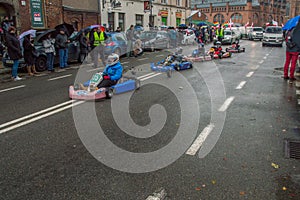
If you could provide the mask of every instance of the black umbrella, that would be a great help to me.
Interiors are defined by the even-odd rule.
[[[47,30],[43,32],[37,36],[37,42],[41,42],[46,39],[47,39],[49,34],[51,34],[51,37],[54,38],[55,38],[56,34],[57,34],[56,29],[51,29]]]
[[[73,25],[65,23],[58,25],[54,28],[59,32],[61,29],[64,29],[65,33],[68,37],[70,37],[72,33],[73,33],[75,29],[74,29]]]
[[[300,46],[300,39],[299,41],[300,35],[300,25],[299,20],[297,24],[295,27],[292,35],[293,41],[294,42],[296,43],[299,48]]]

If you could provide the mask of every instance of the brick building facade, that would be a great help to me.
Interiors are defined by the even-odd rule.
[[[298,0],[231,0],[227,1],[223,0],[191,0],[191,4],[192,8],[200,11],[204,15],[205,15],[207,20],[211,22],[216,22],[223,23],[229,21],[230,19],[234,22],[244,24],[248,22],[257,26],[262,26],[267,23],[273,20],[280,24],[284,24],[287,20],[300,14],[299,4],[300,4]]]
[[[4,17],[8,16],[13,24],[17,28],[18,32],[22,32],[31,29],[41,29],[54,28],[55,26],[64,22],[67,23],[72,24],[78,29],[85,27],[92,24],[99,24],[100,22],[99,0],[85,0],[84,2],[76,0],[0,0],[0,20],[3,21]]]

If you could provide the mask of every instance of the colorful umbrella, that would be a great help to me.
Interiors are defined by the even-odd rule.
[[[41,42],[48,37],[49,34],[53,34],[51,35],[53,39],[54,37],[55,39],[56,33],[57,33],[55,29],[50,29],[48,30],[47,30],[37,36],[37,42]]]

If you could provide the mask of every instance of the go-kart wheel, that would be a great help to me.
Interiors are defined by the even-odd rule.
[[[175,66],[176,71],[180,71],[180,66],[178,65]]]
[[[141,83],[139,79],[136,79],[135,82],[135,88],[136,90],[140,89]]]
[[[228,48],[226,48],[225,51],[228,52]]]
[[[222,59],[222,54],[218,54],[219,59]]]
[[[190,64],[190,68],[193,68],[193,66],[194,65]]]
[[[105,92],[106,96],[107,99],[111,99],[113,95],[113,89],[112,88],[108,88]]]

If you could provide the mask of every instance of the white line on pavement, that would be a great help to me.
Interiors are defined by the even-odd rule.
[[[157,73],[155,74],[151,76],[149,76],[141,79],[139,80],[144,81],[148,79],[152,78],[161,74],[162,73]]]
[[[141,59],[137,59],[140,61],[150,59],[148,58],[139,58]]]
[[[149,76],[156,73],[153,72],[151,73],[137,77],[139,79]]]
[[[125,65],[123,64],[128,64],[130,62],[125,61],[127,62],[123,62],[120,64]]]
[[[74,103],[70,105],[68,105],[64,107],[54,110],[48,113],[46,113],[42,115],[36,117],[26,121],[24,121],[20,123],[9,127],[4,129],[0,130],[0,134],[4,133],[9,131],[20,127],[31,123],[41,119],[52,115],[63,111],[77,105],[84,103],[84,101],[80,101],[75,103]]]
[[[186,154],[194,156],[200,148],[205,140],[206,140],[207,137],[211,132],[215,126],[213,125],[215,124],[209,124],[208,126],[204,128],[202,132],[201,132],[197,138],[191,146],[186,153]]]
[[[232,102],[235,98],[234,96],[230,96],[232,97],[227,98],[224,103],[219,109],[220,112],[225,112],[228,108]]]
[[[253,70],[252,72],[250,72],[245,76],[249,78],[250,77],[254,74]]]
[[[47,80],[50,81],[61,79],[72,76],[72,74],[68,74],[68,75],[61,76],[49,79]]]
[[[266,54],[266,56],[269,56],[269,54]]]
[[[262,60],[258,63],[261,64],[265,61],[263,60]]]
[[[25,85],[21,85],[19,86],[18,86],[10,88],[0,90],[0,93],[12,90],[21,88],[25,87]]]
[[[242,81],[236,88],[237,89],[242,89],[246,83],[246,81]]]
[[[62,103],[48,108],[31,114],[14,120],[5,123],[0,125],[0,129],[1,128],[8,126],[12,124],[14,124],[27,119],[30,118],[34,117],[38,115],[42,114],[55,109],[71,103],[75,101],[74,100],[70,100]]]
[[[267,59],[267,57],[262,58],[265,59]]]
[[[91,72],[95,71],[100,70],[100,68],[97,68],[93,69],[87,70],[87,72]]]

